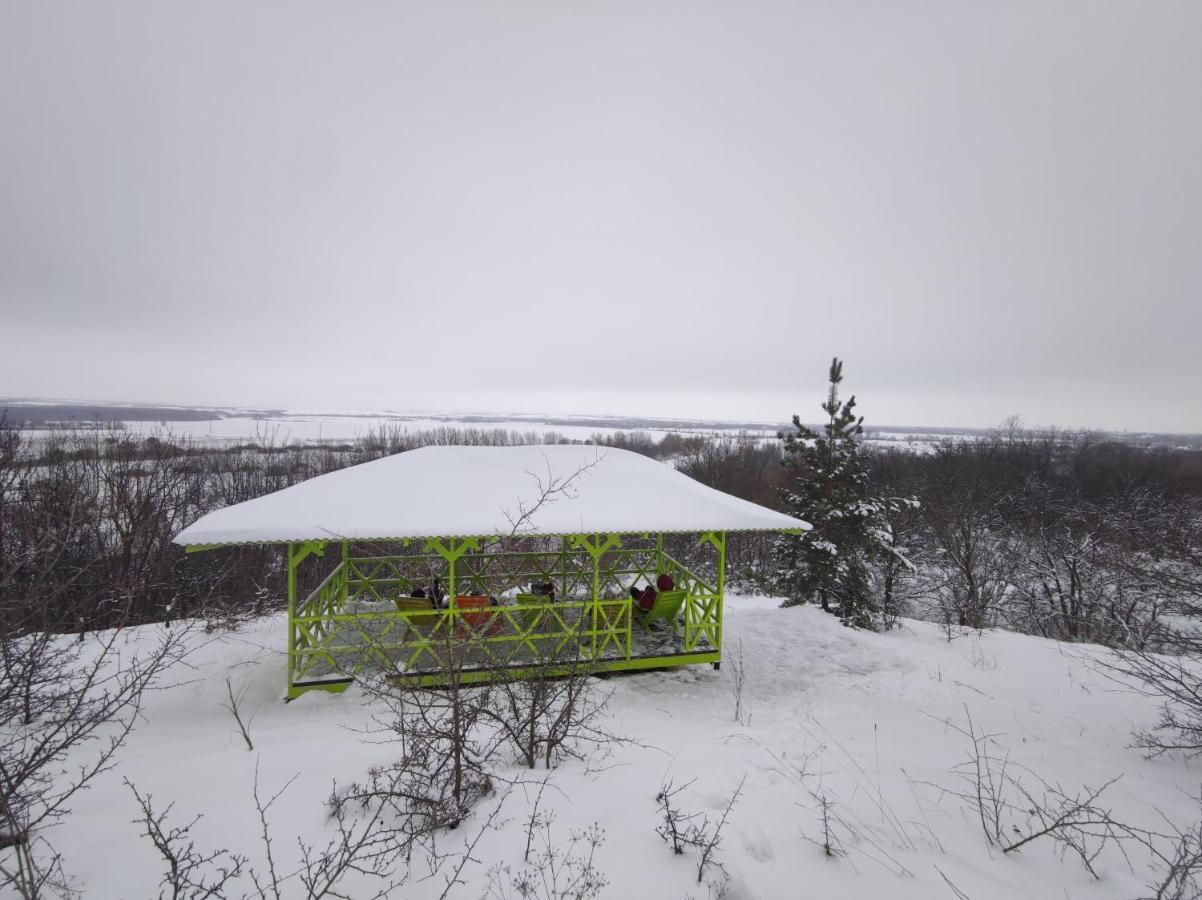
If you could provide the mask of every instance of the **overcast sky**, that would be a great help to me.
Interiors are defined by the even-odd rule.
[[[1089,2],[669,3],[142,2],[0,2],[0,395],[314,408],[615,413],[757,419],[816,418],[829,358],[837,353],[870,424],[992,425],[1014,412],[1030,423],[1202,432],[1202,2]]]

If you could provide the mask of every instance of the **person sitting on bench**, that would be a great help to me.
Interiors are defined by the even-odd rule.
[[[531,583],[529,590],[528,595],[544,597],[549,601],[555,601],[556,591],[554,582],[549,581],[544,583]]]
[[[632,585],[630,592],[635,608],[635,616],[642,626],[649,630],[652,622],[658,619],[665,621],[672,632],[676,631],[677,620],[685,598],[685,591],[676,589],[673,579],[669,575],[663,574],[657,578],[657,587],[648,586],[644,590]]]
[[[658,592],[654,587],[648,586],[645,588],[640,588],[636,585],[632,585],[629,590],[634,606],[644,612],[650,611],[654,605]]]

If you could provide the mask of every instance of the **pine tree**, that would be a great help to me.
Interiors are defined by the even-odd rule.
[[[886,516],[890,509],[916,501],[874,498],[869,495],[868,460],[862,445],[863,419],[855,414],[855,396],[841,403],[838,390],[843,378],[843,363],[836,357],[830,367],[828,400],[821,406],[828,418],[820,433],[806,427],[795,414],[792,432],[778,434],[784,444],[784,463],[789,475],[781,497],[786,511],[812,524],[813,530],[801,536],[783,535],[774,546],[778,585],[786,594],[786,607],[817,600],[825,611],[836,613],[850,627],[879,628],[880,608],[872,582],[871,561],[880,554],[894,552]]]

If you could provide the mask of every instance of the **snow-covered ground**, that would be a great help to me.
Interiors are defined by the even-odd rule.
[[[608,835],[596,858],[611,884],[602,896],[621,898],[709,896],[696,881],[696,856],[673,856],[654,831],[660,820],[655,797],[665,776],[680,784],[696,779],[680,798],[685,809],[716,816],[742,777],[747,784],[725,830],[720,857],[731,875],[727,897],[953,898],[947,879],[973,900],[1008,897],[1104,898],[1141,896],[1150,876],[1146,853],[1108,851],[1095,865],[1101,880],[1042,840],[1007,856],[989,846],[972,809],[932,785],[958,786],[952,769],[968,756],[968,742],[940,720],[964,723],[966,707],[980,728],[996,733],[1014,761],[1073,792],[1121,776],[1101,801],[1128,824],[1164,828],[1160,812],[1182,827],[1197,820],[1197,773],[1181,759],[1147,760],[1129,746],[1132,727],[1152,724],[1156,702],[1116,687],[1088,665],[1094,650],[1001,632],[947,640],[938,628],[914,621],[884,636],[852,631],[814,608],[780,609],[764,598],[727,597],[724,668],[699,667],[610,678],[613,725],[647,746],[621,748],[601,775],[569,760],[556,769],[542,803],[555,810],[557,835],[600,821]],[[118,768],[98,779],[51,836],[89,897],[156,897],[161,866],[152,847],[139,833],[127,777],[182,824],[203,812],[192,833],[199,847],[239,848],[262,866],[251,789],[256,763],[268,796],[296,778],[271,811],[277,856],[292,853],[296,836],[321,845],[330,833],[322,805],[333,781],[348,783],[389,757],[389,747],[363,739],[370,703],[356,688],[338,696],[315,692],[283,704],[283,622],[273,617],[237,633],[199,638],[186,667],[171,670],[172,688],[152,693]],[[508,793],[498,832],[485,836],[453,896],[481,897],[489,864],[520,864],[528,797],[520,787]],[[815,794],[825,794],[838,817],[852,823],[859,836],[835,827],[847,855],[830,859],[807,839],[821,836]],[[246,690],[255,752],[248,752],[223,704],[227,672]],[[741,656],[747,676],[743,699],[750,723],[734,722],[735,656]],[[437,897],[445,885],[439,877],[407,883],[395,896]],[[482,803],[474,820],[446,837],[447,849],[473,834],[495,799]],[[522,776],[509,759],[497,760],[501,775]],[[154,628],[146,628],[135,639],[150,641]]]

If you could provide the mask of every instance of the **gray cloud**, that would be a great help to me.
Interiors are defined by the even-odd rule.
[[[840,353],[865,412],[876,422],[981,425],[1018,411],[1030,422],[1201,431],[1202,225],[1202,7],[1196,3],[566,4],[144,3],[9,3],[0,8],[0,394],[307,407],[576,411],[778,418],[816,408],[828,357]]]

